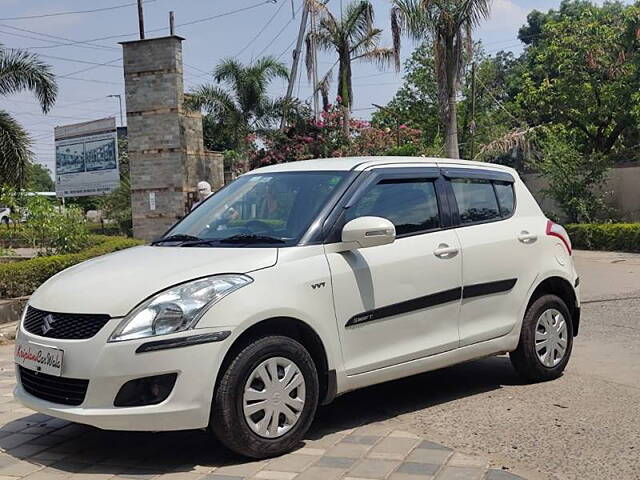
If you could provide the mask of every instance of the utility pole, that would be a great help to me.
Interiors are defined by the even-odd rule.
[[[313,99],[314,117],[317,122],[319,119],[318,78],[317,48],[316,37],[316,11],[312,7],[311,12],[311,46],[313,58],[312,57],[313,67],[312,73],[313,95]]]
[[[476,66],[475,61],[472,65],[472,73],[471,96],[471,111],[470,134],[470,156],[469,160],[473,160],[475,155],[475,149],[476,115]]]
[[[169,24],[170,36],[174,36],[175,34],[175,18],[174,11],[170,11],[169,14]]]
[[[120,94],[113,94],[106,96],[109,98],[117,98],[119,102],[120,122],[120,126],[124,128],[123,118],[122,99]]]
[[[298,35],[295,49],[293,52],[293,58],[287,92],[285,98],[285,107],[286,109],[286,104],[291,98],[295,82],[297,76],[298,66],[301,50],[309,14],[309,2],[306,0],[301,0],[305,2]],[[286,123],[286,115],[283,115],[280,126],[280,130],[283,131]]]
[[[145,39],[144,22],[143,0],[137,0],[138,14],[139,30],[140,36],[140,40]]]

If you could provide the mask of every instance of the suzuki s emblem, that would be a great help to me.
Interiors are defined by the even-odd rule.
[[[41,328],[43,334],[47,334],[49,332],[53,329],[53,325],[56,321],[53,315],[49,314],[44,317],[43,324]]]

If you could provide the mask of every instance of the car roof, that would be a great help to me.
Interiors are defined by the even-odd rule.
[[[453,166],[465,168],[477,168],[492,169],[514,173],[513,169],[505,166],[496,164],[455,159],[427,157],[403,157],[381,156],[370,156],[368,157],[352,157],[330,158],[306,160],[284,163],[262,167],[251,171],[250,174],[259,173],[291,172],[298,171],[359,171],[378,166],[389,166],[408,167],[421,165],[426,166]]]

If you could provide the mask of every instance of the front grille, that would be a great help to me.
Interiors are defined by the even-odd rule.
[[[56,313],[42,311],[29,306],[26,313],[24,321],[24,327],[26,331],[35,335],[51,338],[60,339],[87,339],[93,337],[110,319],[110,315],[98,314],[78,314]]]
[[[55,403],[76,406],[81,404],[84,400],[88,386],[89,380],[78,379],[59,377],[37,372],[18,366],[20,378],[23,387],[26,392],[38,398]]]

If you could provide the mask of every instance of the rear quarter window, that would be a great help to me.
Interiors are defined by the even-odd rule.
[[[497,196],[500,209],[501,216],[504,218],[511,216],[513,214],[515,206],[515,199],[513,185],[512,183],[495,181],[494,183],[495,191]]]

